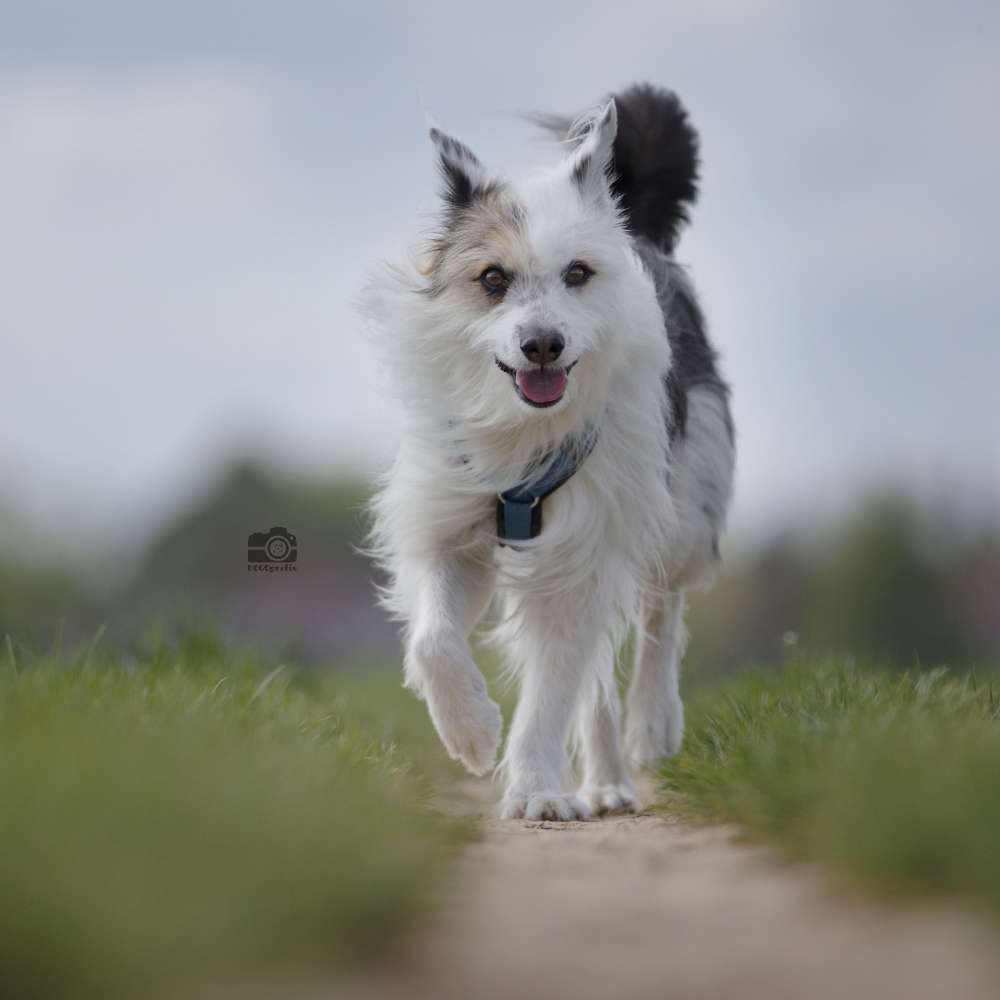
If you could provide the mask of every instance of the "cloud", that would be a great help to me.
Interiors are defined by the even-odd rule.
[[[142,195],[208,201],[224,195],[244,183],[248,172],[260,159],[260,129],[273,110],[271,98],[258,80],[200,69],[174,70],[123,77],[93,74],[35,73],[26,77],[0,77],[0,128],[6,152],[0,164],[1,187],[14,210],[60,207],[83,207],[80,202],[111,189]]]

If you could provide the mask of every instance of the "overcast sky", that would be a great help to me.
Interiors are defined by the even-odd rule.
[[[574,111],[637,79],[677,89],[703,137],[703,195],[678,254],[691,267],[733,386],[740,450],[735,528],[749,534],[846,505],[873,483],[895,479],[931,498],[954,490],[964,503],[1000,505],[1000,303],[997,242],[1000,231],[1000,6],[995,3],[785,3],[781,2],[412,4],[302,2],[36,3],[3,5],[0,29],[0,507],[12,505],[50,533],[148,532],[231,454],[253,452],[310,471],[378,468],[392,452],[394,422],[381,399],[353,299],[375,259],[398,254],[434,208],[436,184],[425,110],[495,167],[526,165],[552,154],[512,112],[533,108]]]

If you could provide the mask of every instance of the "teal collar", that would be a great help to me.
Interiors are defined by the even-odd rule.
[[[543,501],[571,478],[591,453],[597,441],[597,429],[589,424],[580,435],[566,438],[560,446],[547,454],[535,467],[535,472],[523,482],[498,494],[496,513],[498,542],[502,545],[511,542],[525,541],[537,537],[542,529],[542,511]]]

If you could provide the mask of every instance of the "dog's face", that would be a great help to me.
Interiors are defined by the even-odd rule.
[[[489,175],[468,147],[434,129],[432,133],[445,183],[443,224],[430,249],[427,294],[447,311],[450,341],[441,362],[451,369],[453,382],[467,385],[478,412],[519,419],[542,419],[598,392],[614,357],[616,338],[621,337],[630,277],[630,245],[605,176],[617,128],[613,102],[598,115],[585,138],[557,168],[519,182],[501,181]]]

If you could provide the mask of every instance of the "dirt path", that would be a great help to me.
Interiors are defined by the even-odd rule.
[[[777,865],[766,850],[739,844],[731,828],[690,828],[654,815],[589,822],[562,824],[485,821],[485,838],[466,852],[455,888],[438,923],[413,938],[398,963],[358,991],[358,997],[482,1000],[537,997],[614,1000],[721,997],[745,1000],[823,1000],[827,998],[937,1000],[1000,997],[997,937],[976,922],[945,909],[898,909],[833,890],[818,871]]]

